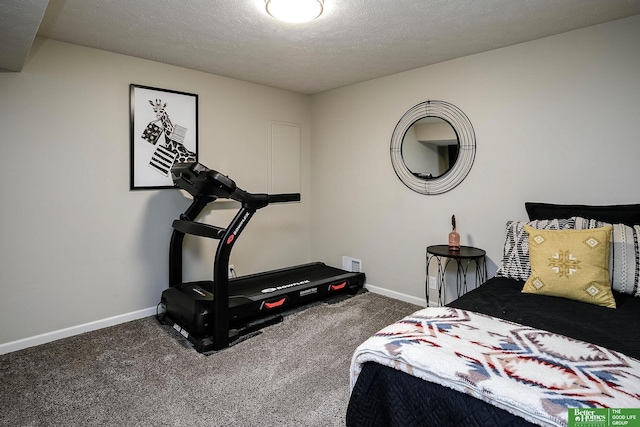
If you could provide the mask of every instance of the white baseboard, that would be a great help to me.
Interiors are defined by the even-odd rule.
[[[47,343],[64,338],[112,326],[146,317],[152,316],[156,314],[156,306],[141,310],[83,324],[22,339],[0,345],[0,355],[9,353],[31,347]]]
[[[365,288],[371,292],[392,298],[409,303],[415,304],[423,307],[427,307],[427,302],[425,298],[420,298],[394,291],[384,288],[373,285],[366,283]]]

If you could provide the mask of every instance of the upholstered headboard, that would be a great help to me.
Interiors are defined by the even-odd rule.
[[[640,224],[640,204],[612,205],[593,206],[591,205],[572,205],[531,202],[526,202],[525,207],[530,220],[556,219],[560,218],[581,217],[605,222],[613,224],[623,224],[631,226]]]

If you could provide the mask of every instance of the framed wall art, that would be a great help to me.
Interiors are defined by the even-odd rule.
[[[194,94],[131,84],[130,89],[130,140],[131,147],[130,190],[148,189],[175,188],[170,173],[173,163],[198,161],[198,95]]]

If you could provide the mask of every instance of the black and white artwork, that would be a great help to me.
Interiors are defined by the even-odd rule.
[[[131,180],[130,189],[144,189],[175,188],[170,173],[171,167],[176,163],[197,161],[198,127],[198,95],[131,84],[130,89],[131,139]]]

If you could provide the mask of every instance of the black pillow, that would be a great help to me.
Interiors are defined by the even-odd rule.
[[[640,204],[614,205],[604,205],[600,206],[584,205],[567,205],[543,203],[531,202],[526,202],[525,207],[530,220],[555,219],[569,218],[575,216],[601,221],[613,224],[623,224],[631,226],[640,224]]]

